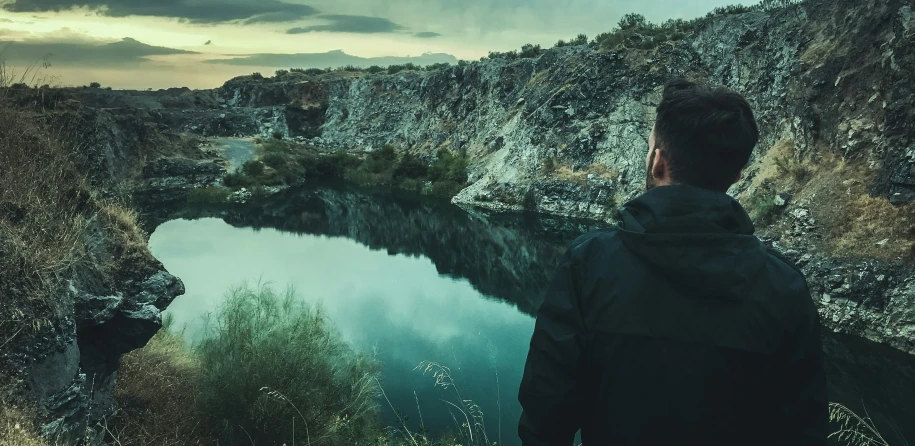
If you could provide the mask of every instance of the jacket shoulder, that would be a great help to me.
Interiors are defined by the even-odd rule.
[[[592,231],[581,236],[574,240],[570,246],[569,250],[576,254],[585,254],[596,246],[604,246],[617,240],[618,240],[618,230],[614,227],[610,227]]]
[[[808,286],[806,278],[803,272],[796,264],[774,248],[765,247],[769,258],[770,271],[778,277],[770,277],[770,280],[779,285],[782,289],[780,294],[784,297],[783,302],[793,312],[816,318],[818,313]]]

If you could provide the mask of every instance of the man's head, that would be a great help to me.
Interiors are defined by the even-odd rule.
[[[650,187],[682,183],[726,193],[730,186],[739,180],[743,169],[747,164],[759,139],[759,133],[750,105],[741,95],[723,88],[712,88],[685,81],[675,81],[665,86],[662,100],[657,109],[657,118],[649,142],[647,186]]]

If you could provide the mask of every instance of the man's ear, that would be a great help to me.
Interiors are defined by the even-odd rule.
[[[668,180],[669,173],[669,163],[664,154],[660,149],[656,149],[652,167],[651,168],[652,174],[656,180],[660,181],[664,181]]]

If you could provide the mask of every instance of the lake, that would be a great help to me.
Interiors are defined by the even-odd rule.
[[[375,356],[382,362],[382,386],[391,403],[382,403],[386,424],[398,425],[395,410],[407,419],[408,427],[417,431],[421,423],[434,434],[454,427],[451,409],[442,399],[454,400],[451,394],[434,387],[434,378],[414,368],[428,360],[450,368],[461,395],[482,407],[490,440],[503,445],[519,445],[515,428],[520,414],[517,393],[536,312],[543,291],[566,246],[573,238],[598,226],[594,223],[524,215],[501,215],[462,209],[445,202],[380,192],[330,188],[306,188],[289,191],[246,205],[185,207],[157,215],[149,247],[171,272],[184,280],[187,292],[167,309],[190,341],[200,336],[204,315],[218,308],[227,289],[245,282],[268,281],[278,288],[292,285],[306,302],[321,305],[344,339],[358,350]],[[915,401],[915,366],[911,356],[864,340],[830,334],[825,338],[832,399],[867,411],[886,429],[912,439]]]

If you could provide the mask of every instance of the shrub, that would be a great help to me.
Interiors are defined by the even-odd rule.
[[[442,69],[446,69],[452,66],[448,63],[435,63],[430,65],[426,66],[426,71],[433,71]]]
[[[398,65],[390,65],[388,68],[388,74],[394,74],[398,73],[402,71],[414,71],[419,69],[419,67],[411,62],[406,64]]]
[[[429,166],[414,154],[405,153],[402,157],[393,174],[395,178],[401,178],[416,179],[421,178],[427,175],[429,170]]]
[[[223,184],[228,187],[235,188],[249,187],[253,182],[248,176],[241,172],[234,172],[227,175],[226,176],[223,181]]]
[[[272,134],[273,138],[277,140],[283,140],[284,138],[284,134],[282,131],[276,130],[272,132]]]
[[[263,75],[262,74],[258,72],[254,72],[253,74],[252,72],[251,78],[257,80],[264,79]]]
[[[206,186],[208,187],[193,189],[189,191],[187,199],[188,203],[211,204],[219,204],[227,202],[230,195],[230,191],[224,188],[216,186]]]
[[[367,158],[363,166],[366,170],[372,173],[381,173],[392,169],[397,159],[397,155],[393,145],[389,144],[385,144],[381,149],[370,153]]]
[[[319,75],[327,73],[328,71],[322,69],[316,68],[311,68],[303,70],[303,73],[307,75]]]
[[[367,68],[366,71],[371,74],[375,74],[380,73],[386,71],[386,69],[382,67],[377,65],[374,65]]]
[[[470,65],[471,62],[466,60],[459,60],[458,62],[458,66],[461,67],[465,67],[469,65]]]
[[[96,89],[101,88],[101,84],[98,82],[93,82],[89,84],[90,89],[91,88],[95,88]]]
[[[749,202],[747,208],[749,214],[754,222],[763,225],[767,225],[773,221],[777,215],[780,208],[776,203],[777,194],[774,185],[769,181],[764,181],[749,198]]]
[[[245,174],[249,176],[256,177],[262,175],[264,171],[265,167],[264,163],[256,160],[252,160],[247,162],[243,165],[242,170]]]
[[[467,165],[467,159],[463,156],[456,155],[442,148],[438,153],[437,159],[429,170],[429,178],[434,182],[444,181],[449,181],[463,186],[467,180],[467,175],[466,171]]]
[[[518,57],[525,58],[533,58],[538,57],[544,52],[540,45],[527,44],[521,47],[521,51]]]
[[[268,166],[275,169],[279,169],[287,164],[287,157],[280,153],[272,152],[263,155],[262,160],[263,163]]]
[[[281,78],[286,76],[290,73],[288,72],[290,71],[281,69],[282,70],[278,70],[274,73],[277,78]]]
[[[340,179],[344,178],[346,170],[360,166],[360,160],[349,154],[344,151],[339,151],[332,154],[323,156],[319,156],[312,158],[304,156],[300,163],[305,162],[304,166],[307,171],[307,175],[319,179]]]
[[[376,366],[371,360],[356,354],[341,340],[321,311],[307,306],[290,290],[281,294],[262,284],[256,288],[242,287],[229,292],[224,306],[215,316],[204,339],[197,348],[201,369],[199,410],[210,418],[210,425],[218,428],[218,436],[224,444],[266,444],[317,445],[360,444],[360,440],[370,437],[378,426]]]
[[[810,169],[792,158],[788,156],[775,157],[776,168],[779,174],[790,178],[797,183],[803,183],[810,177],[812,173]]]
[[[618,25],[619,29],[624,30],[629,30],[636,29],[645,28],[648,23],[645,17],[641,14],[629,13],[624,16],[619,22]]]

